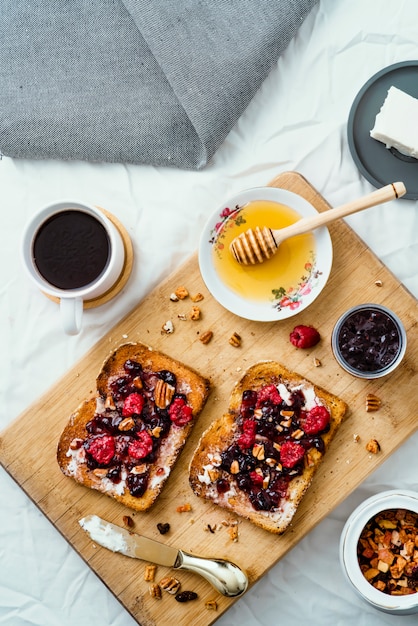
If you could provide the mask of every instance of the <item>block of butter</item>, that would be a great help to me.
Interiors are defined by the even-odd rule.
[[[388,149],[392,147],[396,148],[402,154],[413,157],[418,158],[418,99],[415,98],[395,87],[391,86],[388,91],[386,98],[379,112],[376,117],[374,126],[370,133],[371,137],[385,144]]]

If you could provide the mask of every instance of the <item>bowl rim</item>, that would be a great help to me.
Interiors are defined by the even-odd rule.
[[[271,200],[288,206],[302,216],[318,214],[318,210],[304,197],[292,191],[278,187],[268,186],[259,186],[242,190],[227,198],[213,211],[203,227],[200,238],[198,252],[198,262],[201,275],[206,286],[213,297],[226,309],[242,318],[249,320],[270,322],[287,319],[303,311],[314,302],[326,285],[332,268],[333,260],[333,250],[332,241],[327,227],[323,226],[313,231],[316,243],[316,251],[321,250],[323,256],[322,261],[323,265],[315,291],[305,297],[300,307],[295,309],[288,307],[279,310],[271,303],[267,304],[244,299],[227,287],[220,279],[211,260],[213,242],[213,234],[224,210],[228,207],[239,207],[255,200]]]
[[[403,359],[406,351],[407,343],[407,337],[405,328],[401,320],[395,312],[386,306],[378,303],[367,302],[353,306],[342,314],[337,320],[332,331],[331,340],[332,351],[335,359],[345,371],[359,378],[366,379],[374,379],[383,377],[392,372],[399,366]],[[349,365],[342,356],[340,350],[338,343],[338,337],[340,329],[346,320],[357,311],[368,310],[366,309],[377,310],[386,314],[394,323],[398,330],[400,341],[400,345],[395,359],[388,365],[378,370],[363,372]]]
[[[357,545],[361,532],[370,519],[379,512],[389,509],[405,508],[418,514],[418,492],[400,489],[394,489],[376,494],[363,501],[349,516],[343,528],[340,539],[340,560],[345,576],[359,595],[368,602],[383,611],[398,613],[409,610],[418,612],[418,593],[401,596],[392,596],[376,589],[366,579],[360,569],[357,556]]]

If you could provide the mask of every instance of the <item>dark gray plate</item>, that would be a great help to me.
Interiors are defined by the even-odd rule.
[[[349,146],[353,159],[363,176],[377,188],[393,182],[403,181],[408,192],[402,198],[417,200],[418,196],[418,160],[401,154],[395,148],[387,149],[384,144],[375,140],[370,137],[370,131],[374,125],[376,116],[384,102],[389,88],[394,86],[418,99],[418,59],[395,64],[381,70],[368,80],[358,93],[352,105],[349,116],[347,129]]]

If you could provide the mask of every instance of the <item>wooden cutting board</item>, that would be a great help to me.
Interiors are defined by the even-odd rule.
[[[95,513],[120,525],[124,515],[130,514],[135,522],[134,531],[197,554],[214,555],[232,560],[245,567],[252,585],[333,509],[414,432],[418,425],[416,401],[418,351],[417,302],[343,221],[329,226],[334,248],[333,268],[327,286],[314,303],[297,317],[279,322],[263,323],[243,320],[223,309],[209,294],[201,278],[196,254],[155,289],[105,336],[49,391],[22,414],[0,436],[0,460],[3,466],[142,626],[164,626],[172,623],[205,626],[211,624],[236,601],[222,597],[202,578],[186,572],[177,572],[183,589],[197,591],[199,598],[183,605],[165,592],[159,601],[148,594],[149,583],[144,581],[145,563],[96,547],[79,527],[78,520],[86,514]],[[240,519],[238,541],[233,541],[229,533],[232,516],[221,509],[195,497],[188,484],[187,466],[201,433],[227,406],[231,389],[244,370],[255,362],[264,359],[275,359],[343,398],[350,407],[349,414],[326,456],[288,531],[283,536],[275,536]],[[121,341],[122,336],[128,341],[142,341],[192,366],[211,379],[213,392],[160,498],[149,513],[134,513],[105,496],[84,488],[61,474],[55,457],[58,438],[69,416],[82,400],[95,395],[95,379],[105,358]],[[348,307],[363,302],[383,303],[398,314],[406,327],[409,345],[402,365],[389,377],[373,382],[356,379],[343,371],[332,357],[330,341],[333,324]],[[321,212],[330,207],[317,191],[297,172],[282,173],[269,184],[301,194]],[[289,343],[289,334],[296,323],[311,324],[318,328],[323,340],[312,350],[298,350]],[[177,315],[190,312],[191,300],[172,302],[169,296],[181,284],[192,294],[200,292],[206,297],[200,304],[202,318],[196,322],[179,320]],[[382,399],[381,409],[373,414],[365,411],[365,398],[370,391]],[[372,437],[380,442],[381,452],[371,456],[364,447]],[[173,321],[176,330],[170,335],[161,333],[162,326],[168,319]],[[205,346],[199,340],[199,334],[212,329],[213,340]],[[242,338],[241,348],[230,346],[229,338],[236,331]],[[156,526],[159,522],[171,524],[170,533],[161,537]],[[187,503],[192,507],[190,512],[177,513],[177,507]],[[204,603],[215,598],[218,610],[209,610]],[[168,571],[159,566],[155,580],[160,580]],[[320,367],[313,366],[314,356],[322,363]],[[31,439],[26,437],[30,425]]]

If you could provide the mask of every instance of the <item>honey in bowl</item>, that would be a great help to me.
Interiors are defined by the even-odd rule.
[[[212,250],[214,268],[222,282],[237,295],[248,300],[259,302],[268,300],[277,301],[277,306],[297,306],[300,299],[310,291],[315,271],[316,249],[315,238],[312,232],[290,238],[281,243],[275,254],[269,259],[254,265],[241,265],[234,258],[229,249],[232,240],[241,233],[251,228],[266,226],[273,229],[283,228],[298,221],[301,217],[294,209],[271,200],[253,200],[242,206],[224,210],[221,216],[221,221],[217,224]]]

